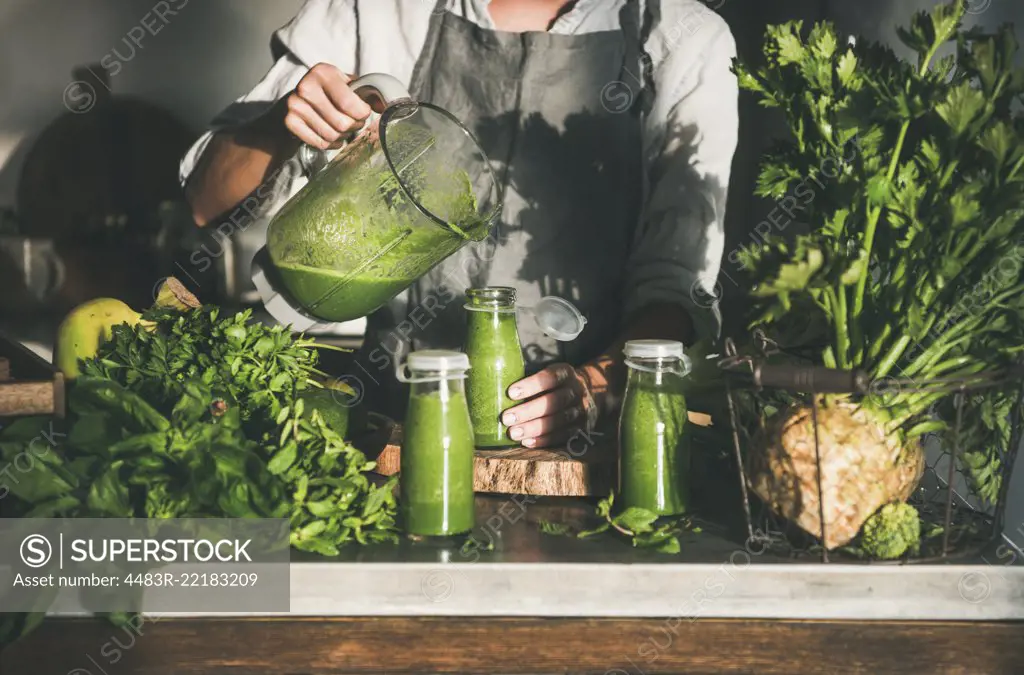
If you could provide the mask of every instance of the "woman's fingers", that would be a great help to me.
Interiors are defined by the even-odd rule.
[[[514,400],[530,399],[505,411],[502,415],[502,421],[509,429],[510,438],[519,441],[526,447],[546,447],[550,444],[565,441],[586,422],[584,403],[585,385],[575,368],[567,364],[555,364],[515,383],[509,389],[509,396]]]
[[[583,415],[582,408],[577,405],[559,411],[553,414],[510,427],[509,432],[511,439],[520,441],[527,447],[541,447],[536,445],[536,439],[574,428]]]
[[[521,400],[531,398],[543,392],[558,388],[569,382],[577,376],[575,369],[570,364],[554,364],[512,385],[509,389],[509,397],[515,400]]]
[[[323,92],[333,107],[351,119],[358,122],[366,119],[372,112],[371,106],[358,95],[349,85],[350,79],[339,71],[340,77],[329,77],[324,83]]]
[[[543,443],[553,442],[562,437],[567,438],[585,417],[580,388],[584,386],[574,368],[567,364],[555,364],[515,383],[509,389],[509,396],[514,400],[530,399],[505,411],[502,416],[502,421],[509,429],[510,438],[519,441],[526,447],[543,447]]]
[[[313,147],[323,150],[327,149],[328,145],[325,140],[310,127],[303,117],[293,112],[288,112],[284,120],[286,128],[297,138],[304,143]]]
[[[579,402],[579,397],[574,389],[566,385],[531,400],[508,409],[502,415],[502,423],[509,427],[551,415]]]
[[[576,425],[572,425],[558,430],[550,434],[536,438],[528,439],[522,443],[527,448],[551,449],[558,448],[567,449],[571,452],[577,449],[572,447],[566,447],[571,445],[570,440],[579,435],[582,428]],[[575,453],[571,456],[577,456],[583,453]],[[586,451],[585,444],[582,452]]]
[[[294,97],[288,101],[288,114],[295,116],[303,122],[306,128],[311,129],[318,141],[313,145],[321,149],[325,149],[334,143],[340,138],[341,134],[325,121],[306,100]]]
[[[314,89],[302,95],[300,100],[311,108],[318,117],[320,122],[328,128],[334,135],[335,139],[361,126],[361,121],[357,120],[338,109],[328,97],[323,89]]]
[[[360,128],[372,110],[348,85],[349,77],[332,65],[321,63],[310,69],[287,98],[287,110],[286,125],[300,140],[321,149],[337,146],[345,135]],[[316,143],[300,135],[299,131],[309,128],[318,138]],[[295,118],[302,119],[301,124]]]

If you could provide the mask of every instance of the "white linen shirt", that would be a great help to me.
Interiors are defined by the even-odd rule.
[[[717,332],[721,321],[716,306],[710,307],[723,255],[725,206],[731,166],[738,135],[737,82],[730,69],[736,52],[734,39],[725,21],[697,0],[661,0],[661,18],[644,47],[652,63],[656,95],[653,106],[642,122],[644,206],[639,218],[626,274],[626,313],[656,302],[672,302],[686,307],[703,337]],[[184,185],[215,131],[252,120],[293,89],[311,66],[325,61],[350,74],[389,73],[407,85],[425,42],[435,0],[308,0],[296,17],[274,34],[286,51],[257,85],[214,119],[209,130],[194,144],[180,164],[180,180]],[[550,32],[571,35],[620,29],[619,12],[626,0],[580,0],[556,21]],[[265,206],[271,214],[306,183],[296,160],[290,161],[277,176],[275,191]],[[448,10],[485,28],[495,29],[485,0],[448,0]],[[625,82],[635,94],[640,82]]]

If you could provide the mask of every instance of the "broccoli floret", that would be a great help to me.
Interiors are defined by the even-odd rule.
[[[916,552],[920,545],[921,529],[919,514],[913,506],[904,503],[886,504],[870,517],[863,526],[861,542],[863,552],[872,557],[880,559],[897,559],[909,550]]]

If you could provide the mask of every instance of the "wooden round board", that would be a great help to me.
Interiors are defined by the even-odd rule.
[[[523,447],[495,450],[477,449],[475,457],[474,491],[482,493],[523,494],[543,496],[606,496],[612,489],[616,476],[615,433],[594,433],[587,435],[581,432],[565,447],[546,449],[531,449]],[[377,461],[376,473],[388,476],[398,473],[400,469],[402,430],[400,425],[392,423],[390,436],[377,456],[367,451],[368,457]],[[710,423],[706,416],[690,413],[691,421],[703,425]]]
[[[615,475],[614,454],[607,444],[607,435],[600,435],[590,434],[590,442],[581,435],[570,451],[564,449],[531,449],[522,447],[494,450],[477,449],[475,458],[474,491],[484,493],[521,494],[545,496],[577,496],[606,495],[611,488]],[[402,430],[400,425],[395,425],[390,439],[377,458],[377,472],[387,476],[398,473],[400,469]]]

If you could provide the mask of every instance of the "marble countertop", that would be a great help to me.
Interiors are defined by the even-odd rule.
[[[1024,620],[1024,565],[1008,565],[994,552],[975,559],[909,564],[822,563],[812,555],[795,560],[774,555],[713,524],[702,524],[702,532],[682,535],[680,555],[668,555],[630,547],[628,541],[608,534],[584,540],[541,533],[538,522],[545,520],[583,525],[592,517],[593,503],[576,499],[521,496],[478,496],[476,541],[484,546],[402,541],[399,545],[352,547],[331,559],[292,552],[290,613],[155,613],[160,616],[459,616],[494,617],[663,617],[675,621],[692,621],[701,618],[885,620]],[[77,614],[66,607],[59,615]]]

